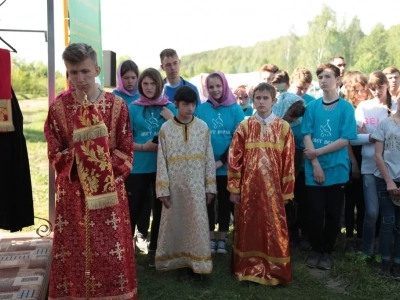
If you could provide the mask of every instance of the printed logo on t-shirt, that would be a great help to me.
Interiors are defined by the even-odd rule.
[[[392,133],[390,134],[389,134],[385,141],[385,147],[384,147],[386,151],[400,151],[400,135],[397,135]]]
[[[221,119],[220,112],[218,115],[218,118],[214,119],[212,119],[213,124],[215,129],[217,129],[221,127],[223,127],[223,120]]]
[[[327,119],[327,123],[326,124],[322,126],[323,125],[320,125],[321,135],[321,137],[327,137],[332,135],[331,132],[331,127],[329,125],[329,121],[331,120]]]
[[[366,116],[364,123],[366,125],[375,125],[375,128],[379,123],[380,122],[379,118],[373,117],[367,118]]]
[[[147,120],[144,121],[147,123],[149,130],[152,130],[154,128],[159,127],[158,120],[154,117],[154,113],[151,113],[151,117]]]

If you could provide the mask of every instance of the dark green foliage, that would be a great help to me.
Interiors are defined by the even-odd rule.
[[[377,24],[367,36],[361,29],[360,21],[356,15],[349,24],[337,21],[336,13],[328,7],[324,6],[321,13],[309,22],[308,33],[304,36],[299,36],[294,33],[294,27],[290,29],[288,35],[268,41],[259,42],[250,47],[231,46],[209,51],[182,56],[182,72],[187,79],[201,73],[208,73],[218,70],[227,73],[257,72],[264,63],[272,63],[287,71],[290,75],[295,67],[303,66],[309,69],[314,74],[319,63],[328,62],[332,56],[344,56],[347,64],[347,70],[359,70],[367,74],[374,70],[381,70],[390,65],[400,67],[400,56],[397,44],[400,37],[400,25],[393,26],[386,31],[382,24]]]
[[[328,61],[333,56],[344,56],[347,64],[347,70],[359,70],[367,74],[375,70],[381,70],[388,66],[395,66],[400,67],[400,53],[398,49],[398,42],[400,38],[400,25],[396,25],[386,30],[382,24],[378,24],[372,29],[371,33],[366,35],[361,29],[360,21],[356,15],[349,24],[344,21],[338,22],[335,12],[327,6],[323,6],[321,13],[308,23],[308,33],[303,36],[296,35],[294,24],[287,35],[272,40],[259,42],[250,47],[232,46],[181,56],[182,63],[181,74],[184,78],[190,78],[201,73],[209,73],[219,70],[225,73],[239,73],[259,71],[260,67],[266,63],[272,63],[287,71],[290,75],[295,67],[300,66],[308,68],[314,74],[319,63]],[[13,59],[12,83],[16,92],[23,94],[46,96],[47,92],[47,66],[42,62],[33,62],[29,63],[19,59]],[[56,93],[62,91],[65,87],[65,76],[57,71],[56,78]],[[118,63],[125,59],[131,59],[126,55],[118,58]]]

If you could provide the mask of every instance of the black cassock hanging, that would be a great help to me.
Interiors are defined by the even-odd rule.
[[[7,102],[1,101],[4,103],[11,103],[11,107],[7,105],[12,110],[6,111],[8,119],[12,115],[13,130],[0,131],[0,229],[9,230],[12,232],[18,231],[25,227],[34,225],[34,215],[32,189],[29,162],[26,141],[23,132],[23,116],[19,106],[18,101],[10,85],[11,95],[11,101],[8,97]],[[1,60],[2,70],[0,80],[4,82],[4,78],[12,74],[2,74],[5,70],[3,62]],[[0,115],[0,123],[6,119]],[[4,89],[4,84],[0,86]],[[3,106],[3,111],[7,108]]]

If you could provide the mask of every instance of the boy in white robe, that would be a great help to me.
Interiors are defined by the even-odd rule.
[[[176,269],[181,269],[180,280],[187,280],[191,278],[202,279],[202,274],[208,274],[212,272],[212,266],[211,251],[209,245],[209,236],[207,206],[216,194],[216,171],[214,157],[210,141],[210,134],[207,124],[192,115],[196,107],[197,96],[194,90],[187,86],[183,86],[176,91],[174,102],[178,110],[177,116],[169,120],[162,125],[159,135],[159,143],[157,163],[156,191],[157,196],[164,206],[162,214],[155,261],[157,270],[164,271]]]

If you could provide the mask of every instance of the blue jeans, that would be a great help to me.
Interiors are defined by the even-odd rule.
[[[374,244],[376,225],[379,213],[379,203],[376,185],[375,175],[371,174],[363,174],[362,177],[363,181],[363,185],[365,206],[365,213],[363,225],[363,239],[362,252],[367,255],[372,255],[374,251]]]
[[[376,181],[381,215],[380,240],[380,249],[381,255],[383,260],[389,261],[391,257],[391,253],[393,236],[394,234],[394,244],[395,248],[394,255],[394,262],[398,264],[400,263],[400,206],[394,205],[387,190],[387,186],[385,181],[381,178],[376,177]]]

